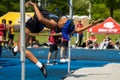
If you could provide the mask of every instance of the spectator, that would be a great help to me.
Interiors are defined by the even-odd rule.
[[[86,40],[86,48],[85,46],[86,49],[91,48],[95,49],[96,47],[96,43],[97,39],[95,35],[93,34],[95,33],[91,33],[91,34],[88,40]]]
[[[77,36],[78,38],[76,42],[75,46],[81,47],[83,36],[83,32],[82,31],[76,34],[79,36]],[[80,20],[76,23],[76,27],[78,28],[82,28],[83,26]]]
[[[67,40],[62,37],[61,44],[60,57],[60,62],[67,62],[68,60],[67,56],[68,44],[68,40]]]
[[[3,39],[6,40],[6,34],[7,30],[6,23],[6,19],[2,19],[2,25],[4,28],[3,32],[4,36],[3,34]]]
[[[12,25],[12,21],[10,20],[7,22],[9,23],[8,28],[8,48],[11,49],[11,47],[12,47],[14,43],[13,44],[14,38],[14,26]]]
[[[100,49],[105,49],[110,48],[110,43],[112,43],[111,39],[107,33],[101,44],[100,45]]]
[[[116,49],[120,49],[120,39],[116,39],[115,48]]]
[[[5,31],[4,23],[7,21],[4,19],[2,19],[2,23],[0,25],[0,39],[1,41],[4,40],[4,29]],[[2,47],[2,42],[0,42],[0,46]],[[5,43],[4,44],[5,46]]]
[[[48,40],[49,40],[49,46],[50,46],[49,53],[48,53],[48,61],[47,61],[47,65],[53,65],[53,64],[57,64],[56,58],[58,53],[58,45],[62,42],[59,41],[61,37],[61,34],[58,34],[56,30],[54,30],[54,29],[50,30],[50,33],[51,35],[50,35]],[[51,62],[50,59],[52,55],[53,54],[53,60]],[[54,53],[54,54],[53,53]]]
[[[4,35],[3,31],[4,29],[4,27],[1,23],[0,25],[0,40],[3,40]]]
[[[107,49],[114,49],[115,47],[115,43],[110,39],[109,43],[107,47]]]
[[[40,47],[40,44],[38,40],[36,40],[36,37],[31,35],[30,38],[29,43],[27,48],[28,48],[37,47],[35,48]]]
[[[3,40],[5,40],[6,36],[6,31],[5,33],[6,29],[6,19],[2,19],[2,23],[0,25],[0,34]]]

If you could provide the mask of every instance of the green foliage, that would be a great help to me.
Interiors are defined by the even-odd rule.
[[[109,8],[116,8],[116,2],[117,4],[116,0],[106,0],[106,6]]]
[[[0,5],[0,15],[1,15],[5,14],[8,10],[8,8],[2,5]]]
[[[105,2],[105,0],[88,0],[93,4],[95,3],[96,4],[100,4]],[[87,1],[89,1],[87,0],[85,0]]]
[[[119,3],[120,5],[120,0],[105,0],[105,4],[107,8],[108,8],[110,12],[110,16],[113,17],[114,15],[114,13],[115,9],[119,9],[120,8]]]
[[[8,0],[10,1],[6,0],[1,0],[0,4],[1,2],[0,7],[0,16],[1,16],[10,11],[21,11],[19,10],[20,8],[20,4],[19,0]]]
[[[109,17],[109,13],[107,12],[109,12],[107,8],[106,8],[104,4],[98,4],[100,5],[96,4],[93,4],[92,13],[92,18],[95,19],[100,19],[98,18],[104,19],[108,17]],[[95,13],[97,14],[94,14]]]
[[[114,17],[117,22],[120,23],[120,9],[117,9],[114,13]]]
[[[66,15],[69,14],[69,9],[68,0],[58,0],[60,1],[56,0],[51,0],[51,1],[48,7],[46,8],[53,13],[54,13],[60,16],[62,15]]]
[[[88,5],[88,1],[82,0],[73,0],[73,3],[74,15],[88,15],[88,7],[89,9]],[[82,3],[82,4],[81,5],[81,3]]]
[[[15,11],[20,11],[20,4],[18,2],[17,4],[13,2],[10,2],[10,6],[12,6],[12,8],[8,11],[12,11],[10,10]],[[19,9],[18,10],[18,8],[19,8]]]

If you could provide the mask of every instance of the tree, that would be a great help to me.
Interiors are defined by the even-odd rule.
[[[110,15],[112,18],[114,14],[114,10],[120,8],[119,4],[120,6],[120,0],[106,0],[106,5],[110,12]]]
[[[1,16],[10,11],[20,11],[20,4],[19,0],[8,0],[10,1],[6,0],[1,0],[0,9],[0,16]]]
[[[73,0],[73,3],[74,15],[80,15],[78,16],[84,15],[88,15],[88,11],[89,5],[88,0]]]
[[[69,9],[68,0],[58,0],[60,1],[56,0],[49,0],[50,5],[46,8],[53,13],[57,14],[59,16],[65,15],[69,14]]]

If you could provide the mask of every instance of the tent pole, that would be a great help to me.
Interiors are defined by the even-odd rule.
[[[20,54],[21,66],[21,80],[25,80],[25,0],[20,0],[20,17],[21,15],[20,19],[21,23],[20,24],[20,44],[21,44],[20,48],[21,56]]]
[[[71,53],[71,40],[69,40],[68,51],[68,57],[69,61],[68,62],[68,73],[70,73],[70,65]],[[72,6],[73,8],[72,4],[72,0],[69,0],[69,11],[70,19],[72,19],[73,15],[73,11]]]

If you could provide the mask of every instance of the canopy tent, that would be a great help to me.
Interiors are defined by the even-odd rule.
[[[14,25],[20,25],[20,12],[9,12],[4,15],[0,17],[0,22],[2,22],[2,19],[6,19],[8,25],[8,20],[12,20]],[[25,15],[26,19],[25,17],[25,21],[26,21],[35,14],[32,12],[26,12]]]
[[[106,34],[120,34],[120,26],[115,20],[110,17],[107,18],[107,19],[102,22],[102,23],[95,26],[93,26],[93,27],[88,29],[88,32],[96,33],[100,33],[101,35],[101,33]]]

